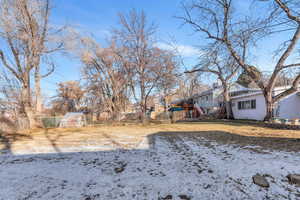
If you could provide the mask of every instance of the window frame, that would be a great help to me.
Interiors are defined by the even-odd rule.
[[[257,106],[256,99],[249,99],[251,100],[238,101],[238,110],[253,110],[257,108]]]

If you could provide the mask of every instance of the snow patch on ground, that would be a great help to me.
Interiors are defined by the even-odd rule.
[[[154,137],[150,147],[146,140],[140,143],[140,149],[126,150],[105,150],[92,147],[79,147],[75,150],[95,150],[98,152],[59,153],[53,154],[13,155],[0,155],[0,200],[29,199],[84,199],[88,200],[95,199],[139,199],[162,199],[170,194],[175,199],[181,199],[179,195],[184,195],[192,199],[294,199],[300,199],[300,188],[289,184],[285,176],[291,173],[300,173],[299,169],[300,158],[298,153],[264,150],[256,151],[259,147],[251,146],[225,145],[199,137],[193,137],[181,135],[165,136],[160,135]],[[265,189],[253,184],[252,176],[257,173],[266,174],[271,188]]]

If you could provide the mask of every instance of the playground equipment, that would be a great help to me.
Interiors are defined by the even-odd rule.
[[[197,110],[200,115],[203,115],[204,113],[201,107],[196,103],[195,105],[194,103],[194,108]]]
[[[179,102],[181,103],[174,104],[169,108],[169,112],[172,112],[172,116],[175,118],[174,120],[194,119],[196,119],[205,114],[204,113],[203,109],[197,104],[193,104],[192,102]]]

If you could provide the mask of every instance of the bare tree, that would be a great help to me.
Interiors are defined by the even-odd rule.
[[[179,82],[178,73],[178,67],[179,63],[176,56],[170,52],[169,52],[164,56],[163,57],[164,61],[161,63],[167,65],[163,68],[163,72],[161,74],[163,78],[160,79],[158,83],[157,90],[160,94],[161,98],[160,100],[164,107],[164,111],[167,112],[167,108],[170,103],[170,98],[174,95],[176,91],[175,89]]]
[[[58,88],[57,93],[58,93],[55,99],[52,101],[53,109],[56,113],[64,114],[67,112],[75,112],[79,111],[82,105],[82,102],[85,92],[80,85],[81,84],[77,81],[69,81],[65,82],[62,82],[58,84]]]
[[[81,60],[84,64],[83,73],[84,78],[87,84],[87,89],[89,96],[94,99],[94,103],[101,102],[102,104],[101,108],[107,110],[111,115],[111,119],[116,120],[121,120],[121,112],[125,110],[128,99],[129,82],[131,75],[129,72],[129,65],[123,57],[124,52],[123,48],[118,48],[113,41],[110,42],[110,46],[106,48],[101,48],[96,42],[91,39],[84,41],[86,48],[81,54]]]
[[[146,16],[144,12],[137,12],[136,10],[132,10],[129,15],[119,14],[119,18],[120,28],[114,30],[114,36],[119,45],[126,49],[126,58],[130,66],[130,72],[132,75],[130,81],[131,90],[135,101],[139,104],[142,121],[146,120],[146,115],[148,98],[155,90],[158,86],[160,80],[164,78],[164,73],[169,65],[165,63],[170,61],[166,57],[166,52],[160,49],[154,47],[154,35],[156,31],[156,27],[152,23],[148,23]]]
[[[23,110],[29,122],[29,127],[36,127],[35,113],[41,111],[41,96],[40,81],[41,77],[48,76],[53,70],[53,64],[45,75],[41,75],[41,66],[42,58],[51,53],[61,48],[61,43],[53,43],[53,38],[51,33],[56,34],[58,32],[51,32],[49,25],[49,21],[50,9],[49,0],[0,0],[0,35],[1,41],[4,45],[0,50],[0,59],[4,67],[20,82],[21,88],[21,103],[23,107]],[[35,77],[35,92],[36,98],[34,102],[32,95],[33,93],[31,87],[32,86],[31,75],[34,70]]]
[[[200,79],[198,74],[196,73],[187,73],[183,76],[179,78],[178,76],[178,86],[176,90],[176,95],[177,95],[179,99],[187,99],[194,95],[202,92],[208,89],[209,88],[208,85],[203,84]]]
[[[279,74],[276,82],[275,87],[283,87],[283,86],[287,87],[293,84],[295,71],[293,70],[289,71],[289,70],[287,71],[283,71]],[[248,88],[251,87],[258,87],[244,70],[239,76],[236,82],[243,86]],[[258,72],[261,73],[261,78],[264,82],[268,82],[272,74],[273,73],[268,71],[264,71],[262,72]]]
[[[3,71],[0,75],[0,109],[1,113],[4,113],[9,115],[10,120],[15,121],[19,118],[19,113],[21,113],[20,101],[20,87],[19,83],[15,78],[4,72]]]
[[[300,79],[300,74],[296,75],[291,87],[278,95],[273,96],[273,91],[280,73],[288,68],[294,68],[300,66],[300,63],[293,63],[287,64],[299,41],[300,37],[300,26],[299,5],[295,4],[296,1],[274,0],[264,1],[265,4],[271,4],[272,9],[268,9],[268,15],[261,14],[255,18],[246,16],[243,18],[235,14],[234,3],[237,1],[231,0],[203,0],[193,2],[189,5],[184,6],[185,15],[181,18],[186,23],[191,25],[195,31],[204,34],[208,40],[217,41],[223,43],[227,48],[230,54],[240,66],[251,78],[263,92],[265,99],[267,110],[265,120],[269,120],[273,115],[274,106],[277,101],[298,90]],[[255,42],[263,37],[272,34],[281,33],[285,31],[293,32],[289,40],[283,43],[286,44],[276,52],[280,54],[269,81],[265,82],[261,79],[261,73],[257,70],[258,68],[244,59],[240,50],[241,44],[246,41],[246,45],[241,51],[251,50],[248,42]]]
[[[192,73],[196,72],[201,73],[209,73],[215,75],[222,85],[223,89],[223,97],[225,104],[227,119],[232,118],[232,113],[229,90],[230,90],[230,85],[233,79],[237,74],[240,68],[240,67],[235,61],[228,53],[222,44],[218,43],[214,43],[202,48],[202,54],[200,57],[200,62],[194,69],[190,71],[186,71],[186,73]]]

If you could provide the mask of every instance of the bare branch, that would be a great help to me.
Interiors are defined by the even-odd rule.
[[[282,66],[282,70],[283,69],[294,67],[299,67],[300,65],[300,63],[293,63],[295,64],[291,64]]]
[[[21,81],[23,81],[21,75],[20,77],[19,73],[14,70],[14,68],[9,65],[4,56],[3,50],[2,52],[0,49],[0,58],[3,64],[12,74]]]
[[[296,16],[293,15],[290,10],[288,6],[283,2],[281,1],[283,0],[275,0],[275,1],[286,14],[288,18],[298,23],[299,25],[300,23],[300,17]]]
[[[277,95],[273,98],[273,102],[277,102],[283,98],[298,91],[299,91],[300,81],[300,74],[298,74],[293,83],[291,87],[283,92]]]
[[[51,67],[46,74],[40,76],[43,78],[45,78],[53,73],[55,69],[55,64],[53,63],[50,64]]]
[[[185,73],[189,73],[202,72],[207,72],[212,73],[218,75],[220,75],[220,72],[213,70],[199,68],[197,69],[192,70],[183,72]]]

